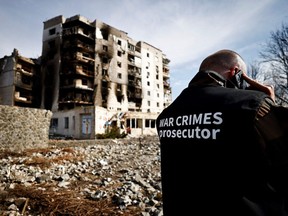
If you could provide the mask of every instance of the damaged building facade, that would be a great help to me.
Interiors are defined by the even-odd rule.
[[[124,132],[128,130],[135,135],[147,135],[156,134],[156,128],[155,121],[158,115],[172,101],[171,88],[169,82],[169,60],[162,51],[151,45],[142,41],[136,41],[129,37],[127,33],[110,26],[98,20],[90,21],[79,14],[69,18],[58,16],[44,22],[42,56],[41,70],[45,78],[42,106],[53,111],[51,130],[55,133],[82,139],[93,139],[98,134],[105,133],[106,127],[117,126]]]
[[[85,17],[78,15],[67,18],[60,15],[43,22],[44,26],[43,30],[41,62],[37,65],[34,61],[24,58],[17,58],[22,65],[15,63],[15,56],[19,56],[15,50],[14,61],[6,59],[5,67],[12,61],[11,65],[15,64],[14,69],[8,70],[21,80],[21,85],[14,83],[13,97],[5,97],[10,91],[1,85],[0,104],[3,104],[3,97],[6,105],[24,106],[29,102],[31,107],[38,107],[44,109],[51,110],[53,114],[50,127],[50,134],[72,137],[76,139],[95,139],[96,135],[106,133],[108,128],[115,127],[119,128],[121,132],[130,133],[136,136],[156,134],[156,119],[160,112],[172,102],[172,94],[170,84],[169,60],[161,50],[143,41],[136,41],[129,37],[128,34],[98,20],[90,21]],[[9,81],[5,74],[5,79]]]
[[[15,106],[35,108],[39,108],[41,102],[39,89],[41,88],[40,83],[40,68],[39,59],[31,59],[20,55],[17,49],[14,49],[10,56],[5,56],[0,59],[0,104],[2,105]]]

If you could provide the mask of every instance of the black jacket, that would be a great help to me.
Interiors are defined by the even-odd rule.
[[[259,91],[243,90],[235,88],[225,79],[213,71],[198,72],[189,85],[157,118],[157,128],[161,146],[161,167],[164,216],[200,215],[243,216],[255,215],[260,216],[280,216],[288,215],[286,208],[288,178],[286,177],[288,164],[287,135],[287,123],[284,119],[288,120],[288,109],[277,107],[267,95]],[[278,116],[284,117],[282,123],[278,120]]]

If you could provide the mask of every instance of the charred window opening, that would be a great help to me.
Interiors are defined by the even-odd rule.
[[[108,82],[106,81],[102,81],[102,88],[108,88]]]
[[[50,128],[58,128],[58,118],[52,118],[50,122],[52,122],[50,124]]]
[[[15,90],[15,105],[17,101],[18,102],[23,103],[21,102],[27,103],[31,103],[32,101],[32,99],[31,90],[25,89],[21,87],[16,87]]]
[[[148,128],[155,128],[156,126],[156,121],[153,119],[145,119],[145,127]]]
[[[83,57],[90,58],[90,55],[87,53],[83,52],[82,55]]]
[[[135,51],[135,46],[129,43],[128,44],[128,50],[133,51]]]
[[[122,93],[122,85],[121,84],[117,84],[116,90],[116,94],[117,100],[118,102],[122,102],[124,98],[124,95]]]
[[[23,74],[22,75],[22,79],[21,80],[23,84],[29,85],[33,84],[30,82],[32,82],[31,78],[26,76]]]
[[[49,30],[49,35],[53,35],[56,34],[56,28],[53,28]]]
[[[99,30],[101,31],[102,35],[104,40],[108,40],[109,33],[108,30],[104,29]]]
[[[49,48],[55,48],[56,44],[55,40],[52,40],[48,42]]]
[[[117,92],[121,92],[122,88],[122,85],[121,84],[117,84],[116,92],[117,90]]]
[[[156,120],[155,119],[151,119],[151,128],[155,128],[156,126]]]
[[[104,76],[108,75],[108,70],[106,69],[102,69],[102,76]]]
[[[83,34],[87,36],[89,36],[90,32],[86,29],[83,29]]]
[[[88,80],[86,79],[82,79],[82,85],[86,85],[87,87],[88,84]]]
[[[108,58],[106,57],[102,57],[102,62],[104,63],[108,63]]]
[[[135,64],[135,56],[129,54],[128,57],[128,61],[133,64]]]
[[[102,106],[105,108],[107,108],[107,104],[108,88],[108,82],[106,80],[102,80],[101,84],[102,86],[101,85],[102,89],[101,87],[102,101]]]
[[[64,119],[64,128],[67,129],[69,128],[69,119],[70,118],[66,117]]]
[[[108,94],[108,82],[106,80],[102,80],[102,92],[101,90],[103,98],[107,98],[106,97]]]

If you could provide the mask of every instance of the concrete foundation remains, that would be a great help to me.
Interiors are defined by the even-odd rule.
[[[0,105],[0,149],[7,149],[13,151],[21,151],[28,148],[40,148],[48,146],[49,136],[49,131],[50,121],[52,116],[52,112],[48,110],[43,109],[27,108],[12,106],[8,106]]]

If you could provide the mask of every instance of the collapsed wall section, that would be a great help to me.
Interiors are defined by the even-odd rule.
[[[0,105],[0,149],[8,149],[14,151],[21,151],[28,148],[40,148],[48,146],[49,136],[49,131],[50,121],[52,116],[52,112],[48,110],[43,109],[27,108],[12,106],[8,106]]]

